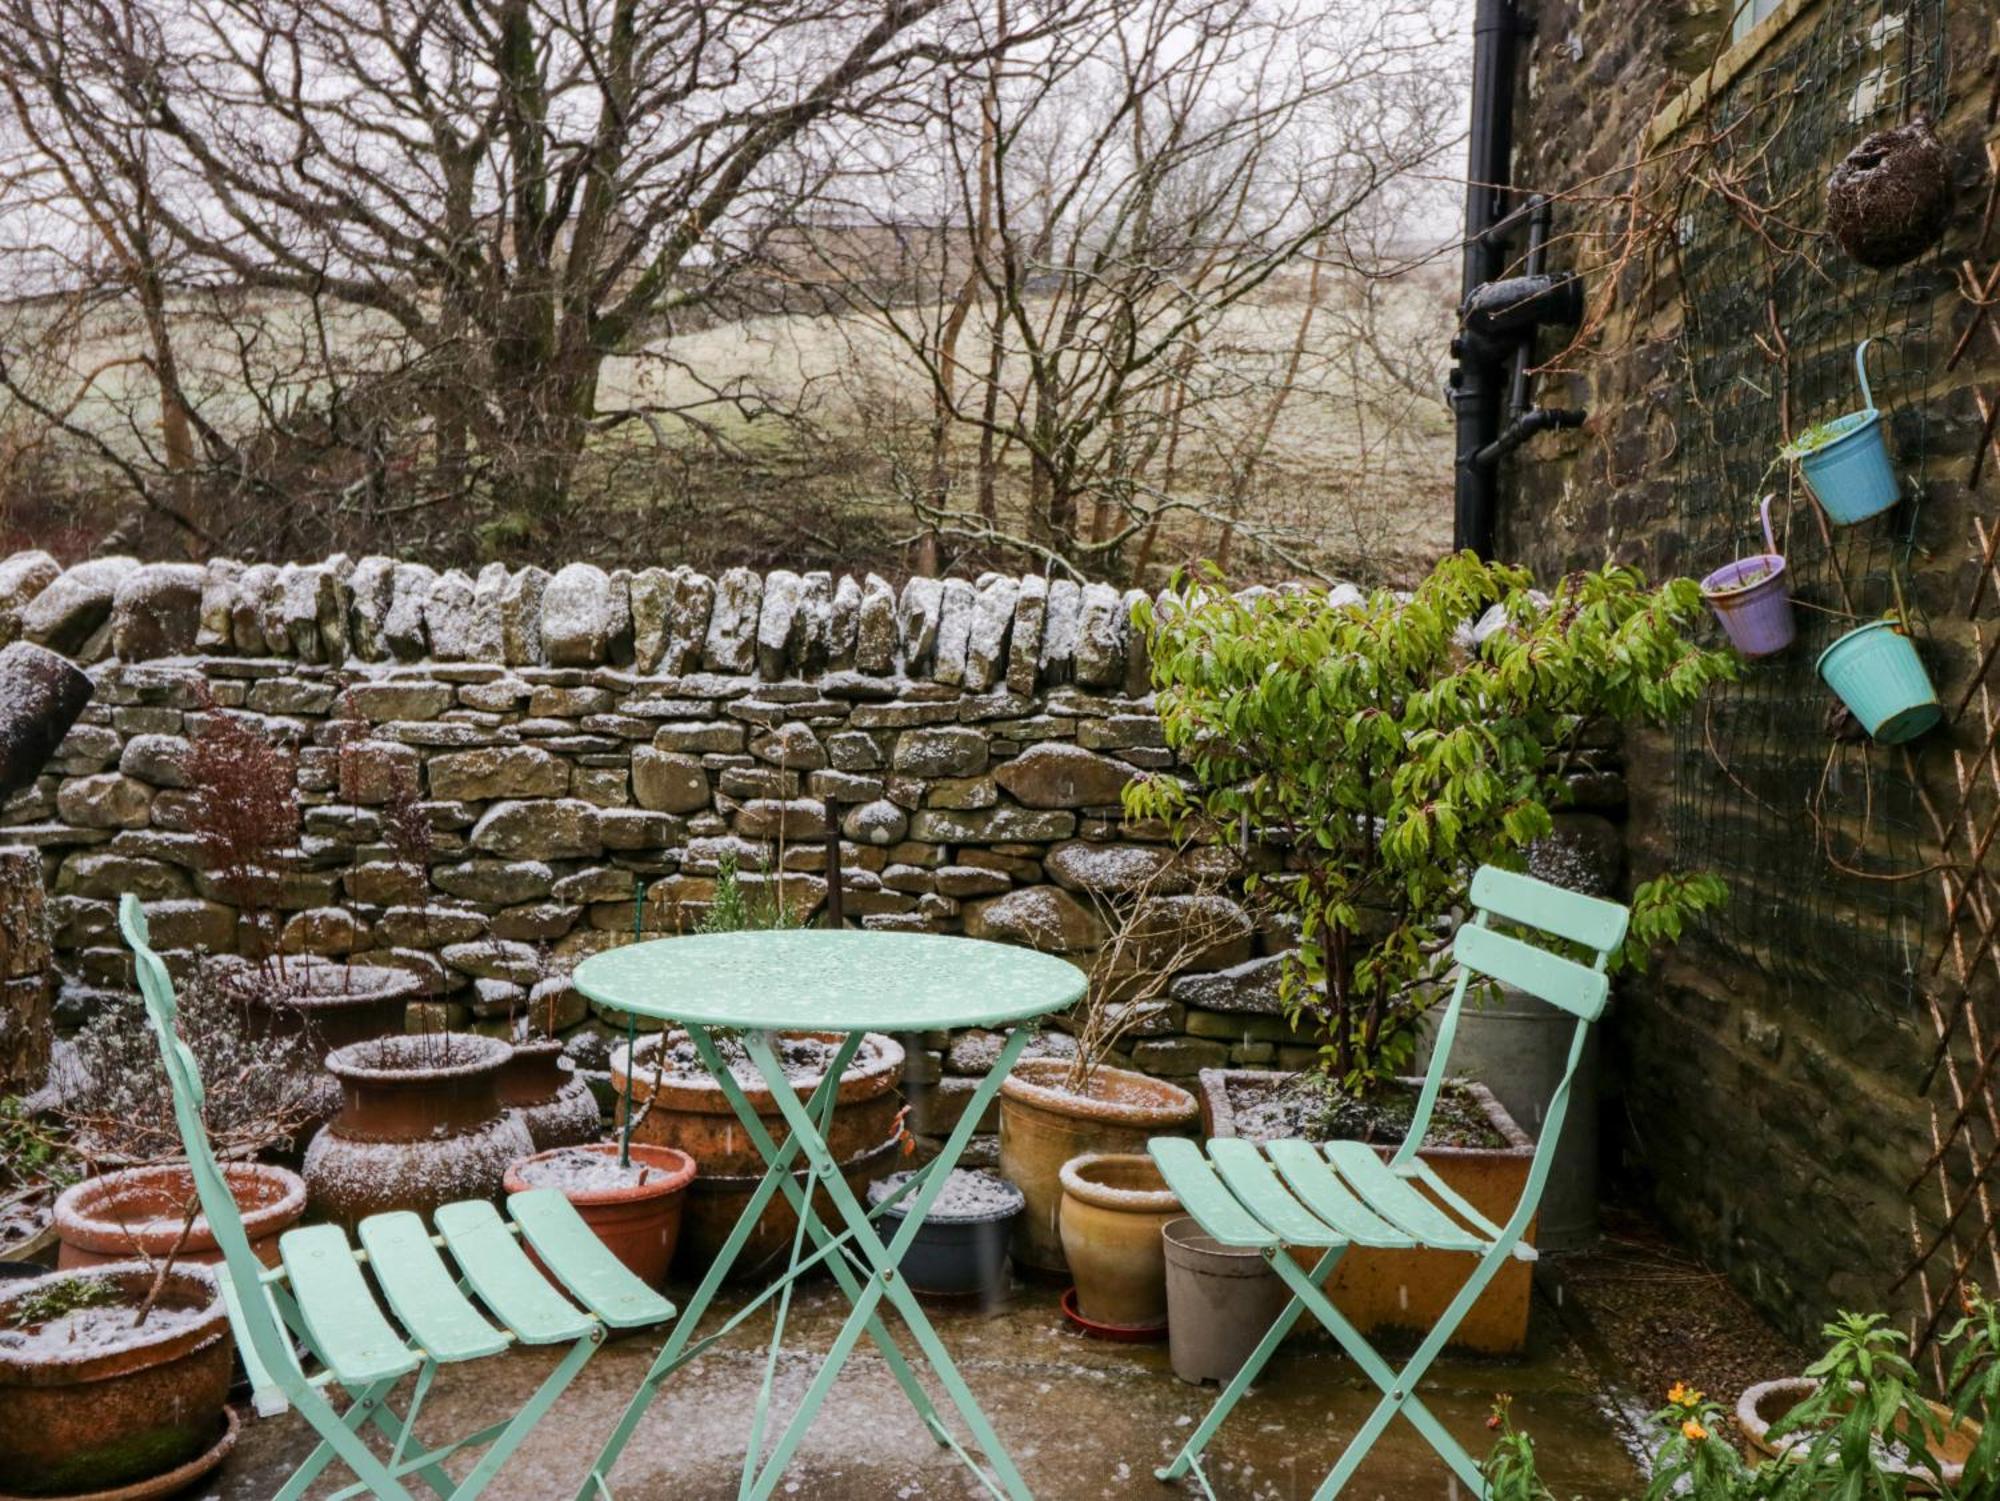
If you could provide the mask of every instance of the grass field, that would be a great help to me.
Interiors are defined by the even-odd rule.
[[[930,467],[931,390],[922,367],[876,316],[788,314],[745,318],[678,335],[605,365],[598,394],[601,412],[643,407],[651,414],[594,443],[583,480],[590,525],[575,529],[575,553],[699,563],[899,569],[919,526],[905,493]],[[1173,517],[1156,538],[1151,573],[1216,552],[1226,510],[1238,518],[1231,572],[1270,577],[1306,569],[1368,581],[1402,582],[1449,543],[1452,423],[1437,390],[1451,325],[1451,289],[1435,268],[1366,293],[1356,284],[1330,283],[1254,466],[1243,461],[1246,436],[1261,432],[1287,371],[1303,308],[1299,276],[1215,320],[1192,359],[1171,494],[1197,499],[1217,514]],[[394,332],[369,315],[345,311],[317,324],[302,303],[218,299],[179,308],[175,350],[203,421],[237,442],[301,423],[333,395],[351,402],[369,374],[401,358]],[[56,340],[46,336],[56,317],[46,306],[9,309],[0,333],[10,345],[43,345],[33,389],[40,400],[142,467],[159,460],[158,404],[139,321],[128,308],[97,309]],[[56,482],[106,526],[122,509],[117,469],[72,435],[46,443],[45,423],[21,403],[0,401],[0,434],[13,454],[35,456],[33,495],[9,484],[12,531],[32,530],[31,510]],[[295,518],[280,546],[370,548],[475,562],[482,548],[476,524],[413,507],[384,509],[357,536],[338,514]],[[1028,458],[1017,445],[1001,452],[997,490],[1002,530],[1025,532]],[[945,539],[945,560],[968,566],[1024,566],[1026,555]],[[970,491],[978,434],[969,426],[953,432],[953,479]],[[1024,360],[1003,363],[997,383],[1009,401],[1027,384]],[[984,343],[975,324],[961,350],[976,350],[983,371]],[[413,517],[381,537],[381,514]],[[902,308],[897,316],[912,323],[936,310]]]

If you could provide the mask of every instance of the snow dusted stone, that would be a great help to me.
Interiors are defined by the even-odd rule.
[[[927,778],[976,776],[985,769],[989,754],[986,736],[977,729],[955,727],[912,728],[898,735],[892,757],[892,769],[905,775]]]
[[[972,585],[962,579],[954,578],[944,581],[939,614],[938,632],[932,676],[935,681],[949,685],[960,685],[964,683],[968,645],[977,595]]]
[[[200,625],[202,599],[208,572],[198,564],[158,563],[139,566],[120,580],[114,593],[112,617],[112,652],[127,663],[192,652]]]
[[[995,575],[986,578],[979,586],[968,634],[963,684],[970,691],[985,692],[1001,680],[1005,670],[1005,651],[1019,592],[1018,582],[1005,576]]]
[[[20,636],[22,613],[35,597],[62,575],[61,565],[46,551],[30,550],[13,554],[0,563],[0,647]]]
[[[1036,743],[995,770],[995,780],[1017,800],[1029,808],[1046,809],[1111,806],[1118,805],[1123,789],[1136,773],[1131,766],[1063,741],[1045,741]]]
[[[851,669],[855,664],[858,641],[859,620],[862,597],[861,586],[849,575],[843,575],[834,586],[829,604],[827,639],[827,666],[836,671]]]
[[[1192,1009],[1276,1016],[1282,1014],[1280,983],[1287,957],[1284,953],[1251,959],[1216,972],[1183,974],[1169,983],[1169,998]]]
[[[827,767],[828,760],[825,748],[810,727],[805,723],[795,721],[784,724],[752,741],[750,748],[753,754],[769,764],[791,770],[817,770]]]
[[[841,820],[842,834],[857,843],[879,847],[888,847],[901,841],[908,829],[908,818],[903,809],[886,800],[878,800],[851,807]]]
[[[488,663],[504,661],[504,635],[502,615],[502,601],[510,577],[506,565],[496,562],[485,565],[474,581],[467,632],[466,660]]]
[[[58,810],[63,821],[78,828],[105,829],[137,829],[146,827],[150,820],[151,790],[144,784],[115,771],[86,777],[70,778],[64,782],[58,797]]]
[[[537,665],[542,660],[541,611],[550,576],[545,569],[531,565],[511,574],[501,595],[500,608],[503,661],[509,666]]]
[[[824,671],[828,662],[831,619],[832,578],[826,570],[813,570],[802,576],[799,603],[788,644],[788,657],[794,676],[811,677]]]
[[[824,839],[830,832],[824,804],[815,799],[753,798],[743,804],[734,821],[734,830],[740,837],[756,840],[785,839],[791,841]]]
[[[429,644],[425,623],[425,606],[437,576],[433,570],[422,564],[397,563],[393,572],[390,602],[382,627],[383,640],[395,657],[404,660],[419,660],[429,653]]]
[[[1059,884],[1073,891],[1115,896],[1130,895],[1147,888],[1160,895],[1178,891],[1180,884],[1170,872],[1175,863],[1172,852],[1161,847],[1106,844],[1073,840],[1058,844],[1044,858],[1045,871]]]
[[[754,671],[763,584],[758,575],[745,567],[728,569],[717,582],[703,650],[703,665],[708,671],[740,674]]]
[[[472,859],[457,865],[432,867],[431,880],[440,890],[464,900],[502,905],[511,905],[548,897],[556,880],[552,867],[540,860]]]
[[[760,674],[767,679],[779,679],[787,676],[788,649],[795,619],[801,603],[802,581],[797,574],[785,569],[773,569],[765,576],[756,642],[757,667]]]
[[[47,584],[20,612],[20,634],[28,641],[66,655],[75,656],[110,616],[118,583],[140,566],[137,560],[123,555],[82,562]]]
[[[1122,682],[1124,670],[1124,649],[1125,623],[1122,614],[1120,593],[1107,584],[1092,583],[1083,588],[1080,599],[1077,642],[1075,653],[1075,678],[1080,684],[1093,687],[1107,687]]]
[[[480,817],[468,840],[475,850],[503,857],[541,860],[592,857],[602,853],[596,806],[578,799],[509,800],[496,803]]]
[[[620,568],[611,571],[608,577],[608,608],[605,657],[610,664],[630,667],[634,658],[634,626],[631,612],[630,593],[631,570]]]
[[[1034,692],[1039,677],[1041,650],[1045,629],[1048,588],[1047,579],[1037,575],[1027,575],[1020,580],[1014,607],[1011,634],[1011,649],[1008,657],[1005,680],[1008,691],[1026,697]]]
[[[1254,926],[1246,911],[1232,899],[1215,891],[1187,894],[1146,896],[1137,905],[1131,919],[1130,937],[1136,963],[1155,966],[1170,964],[1178,970],[1213,970],[1240,964],[1249,958]]]
[[[263,630],[261,600],[270,580],[276,576],[277,570],[271,564],[260,563],[247,566],[238,578],[231,605],[231,636],[236,653],[254,656],[264,656],[268,649]]]
[[[1060,579],[1049,583],[1040,656],[1040,668],[1043,679],[1052,682],[1067,681],[1074,666],[1081,623],[1082,590],[1074,580]]]
[[[890,673],[895,667],[898,641],[897,601],[892,587],[877,574],[871,573],[866,576],[857,613],[855,667],[861,672],[878,675]]]
[[[662,672],[678,676],[693,672],[700,667],[716,592],[714,582],[705,575],[691,571],[679,572],[669,620],[665,654],[659,666]]]
[[[288,593],[292,588],[300,565],[288,562],[263,580],[255,602],[266,651],[274,655],[291,655],[293,648],[286,607]]]
[[[541,966],[534,946],[523,942],[489,938],[483,941],[445,945],[439,955],[446,965],[457,972],[481,978],[508,981],[518,985],[531,984],[541,978]]]
[[[465,661],[471,657],[471,621],[475,588],[473,581],[460,570],[451,569],[438,576],[433,583],[424,607],[424,619],[432,658],[442,661]]]
[[[488,746],[433,757],[427,767],[432,798],[455,801],[480,802],[504,798],[560,797],[570,789],[570,763],[544,750],[530,746]]]
[[[552,666],[594,666],[604,661],[612,623],[611,584],[605,571],[591,564],[572,563],[559,570],[548,583],[542,602],[540,625],[543,658]]]
[[[904,671],[913,677],[922,675],[928,668],[935,651],[943,596],[942,581],[932,577],[917,576],[910,579],[903,589],[898,608],[898,627]]]
[[[155,787],[182,788],[190,786],[191,778],[187,769],[188,741],[180,736],[161,733],[143,733],[128,737],[118,758],[118,769],[127,776]]]
[[[1061,954],[1091,951],[1101,946],[1106,936],[1103,923],[1070,893],[1055,886],[1047,885],[1023,888],[990,900],[968,904],[963,917],[966,936],[1017,943],[1045,952]]]
[[[659,750],[651,747],[638,747],[632,752],[631,773],[634,797],[641,809],[676,814],[683,814],[706,809],[710,803],[710,790],[706,772],[698,757]]]
[[[654,673],[658,668],[667,651],[669,614],[673,602],[676,574],[663,568],[650,567],[633,574],[628,587],[633,630],[633,664],[641,673]]]
[[[1121,615],[1126,625],[1126,655],[1123,691],[1128,697],[1141,698],[1152,692],[1150,651],[1146,633],[1136,624],[1134,612],[1140,605],[1148,603],[1151,598],[1142,590],[1134,588],[1126,591],[1121,603]]]
[[[350,646],[354,656],[365,661],[378,661],[390,655],[384,629],[393,590],[395,562],[381,555],[370,555],[357,562],[348,582],[350,592],[349,631]]]
[[[292,653],[304,662],[338,664],[344,659],[347,645],[340,583],[326,564],[314,564],[282,569],[279,612]],[[338,636],[330,634],[337,621],[339,625]]]

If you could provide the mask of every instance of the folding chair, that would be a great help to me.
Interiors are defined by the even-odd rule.
[[[1477,919],[1459,930],[1453,945],[1459,973],[1436,1037],[1433,1056],[1408,1135],[1388,1163],[1364,1143],[1213,1139],[1204,1147],[1183,1138],[1154,1138],[1148,1149],[1184,1207],[1211,1237],[1230,1246],[1257,1248],[1293,1293],[1288,1305],[1171,1464],[1155,1472],[1164,1481],[1191,1473],[1211,1500],[1214,1494],[1200,1468],[1201,1453],[1303,1312],[1311,1310],[1384,1394],[1315,1494],[1315,1501],[1328,1501],[1342,1489],[1395,1415],[1405,1415],[1477,1498],[1487,1493],[1478,1465],[1416,1396],[1416,1385],[1507,1259],[1534,1260],[1534,1248],[1520,1243],[1539,1205],[1565,1118],[1569,1088],[1588,1036],[1609,995],[1605,964],[1626,935],[1628,909],[1497,869],[1482,866],[1470,886]],[[1576,1018],[1566,1070],[1550,1101],[1522,1196],[1504,1226],[1493,1223],[1453,1190],[1417,1155],[1443,1082],[1464,996],[1473,976],[1489,977],[1535,995]],[[1323,1287],[1348,1247],[1459,1251],[1476,1259],[1470,1276],[1401,1371],[1388,1364],[1332,1303]],[[1594,968],[1490,928],[1491,917],[1596,951]],[[1319,1253],[1309,1272],[1289,1254],[1293,1246]]]
[[[251,1381],[254,1408],[265,1417],[295,1408],[322,1440],[276,1495],[276,1501],[296,1501],[336,1458],[358,1478],[332,1499],[364,1495],[412,1501],[404,1482],[413,1476],[439,1496],[461,1501],[477,1496],[603,1343],[607,1330],[658,1324],[673,1317],[675,1307],[617,1261],[559,1192],[540,1190],[511,1195],[508,1220],[484,1199],[447,1204],[434,1213],[435,1235],[414,1212],[372,1215],[358,1226],[359,1250],[332,1224],[295,1228],[280,1237],[280,1266],[267,1269],[254,1254],[201,1122],[203,1088],[194,1058],[178,1034],[172,980],[151,947],[143,907],[129,893],[121,898],[119,921],[135,957],[139,986],[165,1062],[177,1120],[201,1207],[225,1257],[219,1275],[236,1346]],[[494,1356],[515,1343],[570,1347],[518,1414],[432,1449],[413,1444],[415,1424],[439,1366]],[[487,1449],[463,1480],[454,1482],[442,1462],[460,1450],[482,1445]],[[389,1398],[393,1387],[414,1375],[406,1409],[399,1414]],[[381,1458],[362,1436],[370,1424],[387,1437],[388,1454]],[[522,1239],[571,1296],[564,1298],[529,1258]],[[293,1346],[296,1335],[318,1369],[308,1376]],[[377,1291],[401,1327],[383,1315]]]

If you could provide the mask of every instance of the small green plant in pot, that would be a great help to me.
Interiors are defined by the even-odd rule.
[[[1295,1027],[1318,1024],[1322,1080],[1350,1098],[1371,1098],[1408,1070],[1418,1042],[1418,1022],[1449,960],[1449,921],[1479,864],[1520,868],[1529,845],[1551,831],[1590,726],[1601,721],[1665,724],[1688,712],[1711,685],[1734,674],[1734,658],[1693,641],[1702,598],[1690,579],[1649,588],[1635,570],[1619,566],[1569,575],[1543,596],[1525,572],[1462,554],[1443,560],[1410,596],[1383,591],[1342,606],[1315,592],[1228,595],[1214,574],[1157,608],[1141,604],[1134,618],[1147,637],[1165,736],[1192,780],[1161,774],[1133,781],[1124,794],[1128,814],[1202,828],[1220,842],[1273,844],[1286,851],[1282,869],[1247,874],[1245,889],[1298,935],[1279,992]],[[1713,876],[1667,874],[1637,889],[1626,961],[1679,934],[1686,919],[1724,897]]]

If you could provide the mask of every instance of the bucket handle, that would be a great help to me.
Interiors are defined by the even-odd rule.
[[[1855,351],[1855,364],[1858,378],[1864,400],[1864,409],[1868,411],[1876,410],[1871,390],[1865,358],[1866,352],[1873,341],[1871,336],[1860,341]]]
[[[1771,508],[1776,493],[1767,493],[1762,499],[1760,510],[1762,529],[1768,555],[1779,555],[1774,539],[1771,518]]]

